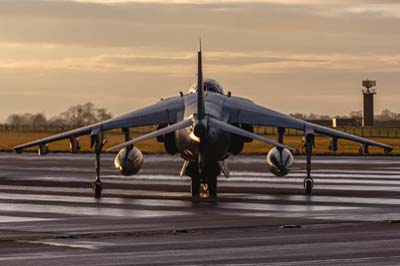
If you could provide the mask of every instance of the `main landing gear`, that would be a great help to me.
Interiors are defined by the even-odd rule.
[[[303,139],[306,152],[306,163],[307,175],[304,181],[305,194],[310,194],[312,193],[313,185],[313,179],[311,176],[311,161],[312,151],[314,144],[314,131],[309,129],[306,129],[305,135],[304,139]],[[284,136],[285,132],[285,128],[278,128],[278,137],[277,141],[282,144],[283,144]],[[277,148],[279,149],[281,153],[282,148]]]
[[[94,192],[94,196],[96,199],[100,199],[102,194],[103,186],[103,185],[100,178],[100,157],[102,150],[103,146],[107,143],[107,139],[104,135],[101,129],[94,129],[91,134],[91,147],[95,146],[94,147],[96,156],[95,164],[96,172],[96,176],[95,180],[92,185],[93,190]],[[123,128],[122,131],[124,134],[125,143],[131,139],[129,128]],[[133,149],[133,145],[130,145],[125,148],[127,149],[125,159],[123,160],[127,160],[127,157],[129,153],[129,151]]]
[[[305,141],[304,142],[306,153],[306,165],[307,175],[304,181],[305,194],[310,194],[312,193],[313,185],[313,179],[311,176],[311,162],[312,150],[314,143],[314,133],[312,132],[308,132],[306,131]]]
[[[92,185],[94,192],[94,197],[98,199],[101,198],[101,193],[103,189],[103,185],[100,179],[100,156],[102,149],[102,142],[100,141],[98,135],[95,140],[95,151],[96,157],[95,164],[96,172],[96,176],[95,180]]]
[[[107,140],[103,135],[101,131],[97,131],[96,133],[92,133],[91,138],[91,142],[92,146],[94,145],[96,157],[95,163],[96,175],[95,181],[93,182],[92,187],[94,192],[94,196],[96,199],[100,199],[102,194],[103,186],[103,185],[100,178],[100,157],[102,150],[103,146],[106,144]]]

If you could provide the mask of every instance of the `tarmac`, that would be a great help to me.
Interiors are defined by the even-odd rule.
[[[145,155],[145,161],[139,174],[132,177],[122,177],[113,168],[113,154],[102,155],[102,180],[104,185],[103,198],[99,200],[94,199],[91,184],[94,179],[94,154],[51,154],[41,157],[30,153],[24,154],[0,153],[0,265],[242,265],[400,265],[400,160],[396,157],[313,157],[314,190],[312,195],[304,195],[305,157],[296,157],[295,167],[287,177],[275,177],[268,170],[264,156],[236,156],[228,161],[231,172],[230,178],[220,177],[218,203],[201,202],[195,203],[190,202],[189,179],[178,177],[183,161],[178,156],[158,155]]]

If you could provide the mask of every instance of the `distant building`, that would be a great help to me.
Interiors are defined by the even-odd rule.
[[[332,128],[341,127],[357,127],[361,126],[361,121],[360,119],[352,118],[335,118],[331,119],[325,119],[307,120],[307,121],[312,123],[327,127],[334,127]]]
[[[362,85],[365,89],[362,89],[363,99],[363,107],[362,126],[364,127],[369,126],[373,126],[374,124],[374,95],[376,94],[376,90],[371,88],[376,86],[376,81],[367,79],[362,81]]]
[[[306,120],[309,122],[323,126],[330,127],[332,127],[332,120],[330,119],[317,119],[313,120]]]
[[[374,121],[374,125],[375,127],[390,128],[400,128],[400,120],[389,120],[387,121]]]
[[[354,118],[333,118],[332,121],[332,126],[333,128],[340,127],[359,127],[361,124],[361,120]]]

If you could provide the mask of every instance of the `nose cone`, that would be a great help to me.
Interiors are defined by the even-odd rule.
[[[195,125],[194,130],[194,132],[195,136],[199,138],[203,138],[207,132],[207,127],[204,121],[200,121]]]
[[[217,128],[209,127],[205,135],[201,140],[200,150],[206,154],[205,159],[208,161],[219,161],[223,160],[228,152],[230,141],[230,135],[226,132]]]
[[[287,149],[279,149],[275,147],[274,146],[269,152],[267,156],[267,161],[270,171],[277,176],[283,176],[287,175],[290,171],[291,167],[293,166],[294,160],[293,156],[289,150]]]
[[[229,137],[227,133],[224,131],[218,128],[209,128],[209,130],[207,132],[207,136],[206,138],[208,143],[213,145],[224,144],[229,142],[227,141]]]

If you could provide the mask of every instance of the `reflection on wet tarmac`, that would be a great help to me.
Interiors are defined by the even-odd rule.
[[[137,218],[152,217],[174,216],[187,215],[191,212],[171,211],[143,210],[138,210],[122,208],[112,208],[99,206],[99,207],[70,206],[60,205],[38,204],[16,203],[10,204],[4,203],[0,203],[0,210],[3,212],[8,212],[51,213],[72,215],[97,216],[110,216],[133,217]]]
[[[232,175],[229,179],[221,178],[219,184],[219,202],[215,204],[204,201],[193,205],[189,196],[189,179],[175,176],[181,166],[177,157],[146,155],[143,171],[130,179],[117,176],[111,166],[114,155],[104,155],[104,161],[111,167],[103,169],[104,196],[100,201],[92,198],[91,183],[94,177],[92,155],[73,155],[59,154],[41,158],[32,154],[24,155],[0,154],[0,265],[96,265],[131,265],[135,263],[142,265],[212,265],[216,264],[227,265],[389,265],[399,265],[398,248],[400,244],[400,174],[395,170],[400,169],[400,163],[394,157],[380,158],[338,158],[328,157],[315,160],[317,165],[314,169],[315,186],[313,195],[304,195],[303,185],[304,167],[297,165],[288,178],[278,178],[271,175],[266,169],[264,156],[237,157],[230,160]]]
[[[12,180],[14,184],[4,184],[0,186],[0,215],[33,213],[40,218],[41,214],[56,214],[74,216],[98,216],[144,218],[153,217],[167,217],[196,215],[202,212],[232,215],[247,215],[273,217],[306,217],[322,219],[382,219],[382,217],[400,218],[400,199],[393,197],[374,197],[372,193],[400,192],[400,174],[393,170],[381,170],[360,168],[339,170],[337,163],[356,163],[389,165],[400,168],[400,163],[394,158],[347,158],[338,158],[330,157],[317,159],[316,163],[327,165],[326,169],[317,168],[313,173],[315,181],[315,193],[325,193],[323,195],[302,196],[302,184],[305,171],[296,167],[287,178],[279,178],[266,171],[232,170],[230,178],[219,178],[220,189],[263,189],[265,193],[258,192],[246,193],[219,193],[221,200],[217,205],[201,204],[194,208],[189,200],[189,177],[181,178],[171,174],[162,174],[149,168],[143,173],[130,178],[124,178],[115,174],[111,168],[102,171],[105,186],[105,197],[98,202],[87,196],[93,177],[92,169],[88,169],[86,164],[78,164],[70,155],[62,154],[50,155],[45,161],[32,154],[25,155],[1,154],[0,161],[8,161],[11,157],[13,162],[31,160],[30,164],[23,167],[10,167],[6,164],[1,164],[0,169],[6,169],[0,175],[5,180]],[[261,155],[254,157],[236,157],[230,161],[236,164],[248,164],[252,158],[254,163],[265,162]],[[163,162],[168,162],[168,156],[152,156],[146,162],[157,164],[157,157]],[[350,194],[339,196],[329,194],[338,191],[358,192],[357,198]],[[270,189],[286,190],[291,189],[293,195],[275,193],[269,194]],[[186,187],[177,191],[163,191],[164,186]],[[173,166],[179,158],[173,156],[170,161]],[[80,155],[76,158],[91,159],[90,155]],[[113,156],[107,154],[104,159],[111,162]],[[89,186],[75,187],[83,182]],[[107,185],[112,185],[119,188],[107,188]],[[29,185],[24,185],[24,181],[30,181]],[[77,182],[74,186],[70,187],[71,182]],[[42,166],[47,162],[51,166]],[[50,181],[49,185],[41,186]],[[64,163],[57,163],[64,159]],[[359,195],[366,192],[365,196]]]
[[[6,223],[25,222],[31,222],[50,221],[57,220],[59,219],[47,218],[30,217],[22,216],[16,216],[0,215],[0,223]]]

